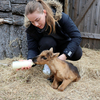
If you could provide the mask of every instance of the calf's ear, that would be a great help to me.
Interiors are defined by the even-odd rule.
[[[53,57],[58,57],[60,53],[53,53]]]
[[[52,52],[53,52],[53,48],[52,46],[49,50]]]

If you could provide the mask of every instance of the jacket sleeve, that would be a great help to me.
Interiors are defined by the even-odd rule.
[[[64,13],[62,13],[62,18],[58,21],[63,30],[65,34],[69,34],[68,35],[71,39],[71,40],[66,47],[63,52],[65,55],[66,53],[66,56],[71,58],[80,44],[82,37],[81,39],[81,35],[78,29],[74,23],[68,15]]]
[[[38,45],[37,43],[32,36],[30,36],[27,32],[27,36],[28,48],[28,54],[27,59],[31,59],[39,54]]]

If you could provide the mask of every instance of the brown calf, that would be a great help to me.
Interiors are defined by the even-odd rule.
[[[52,85],[53,88],[56,89],[58,88],[59,91],[63,91],[70,83],[74,81],[78,81],[80,78],[80,76],[77,68],[72,64],[65,61],[63,61],[58,58],[57,58],[59,54],[60,53],[53,53],[53,48],[49,49],[51,50],[44,50],[41,54],[36,57],[32,59],[35,64],[39,64],[42,65],[47,64],[49,67],[52,73],[53,74],[49,77],[55,76],[54,77]],[[60,85],[58,84],[61,83]]]

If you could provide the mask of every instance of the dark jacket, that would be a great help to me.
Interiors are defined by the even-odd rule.
[[[78,29],[74,23],[68,15],[62,12],[62,17],[59,21],[58,19],[58,23],[56,23],[56,34],[51,34],[51,35],[54,39],[59,40],[59,43],[63,41],[69,42],[68,43],[68,44],[64,50],[63,53],[66,54],[67,57],[72,57],[72,56],[80,44],[81,40],[81,35]],[[34,26],[31,24],[30,25],[27,29],[26,31],[27,33],[28,51],[28,59],[30,59],[38,55],[39,53],[38,47],[38,43],[41,37],[45,35],[48,35],[48,29],[46,32],[45,29],[40,30],[42,31],[38,31],[38,29]]]

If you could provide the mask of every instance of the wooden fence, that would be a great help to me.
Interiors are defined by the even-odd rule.
[[[82,47],[87,47],[93,49],[100,49],[100,0],[64,0],[65,3],[67,2],[69,3],[68,5],[70,6],[65,5],[67,4],[64,5],[64,9],[65,13],[69,14],[69,15],[75,23],[78,28],[80,31],[82,35],[82,39],[83,37],[81,44]],[[66,13],[66,9],[68,10]]]

